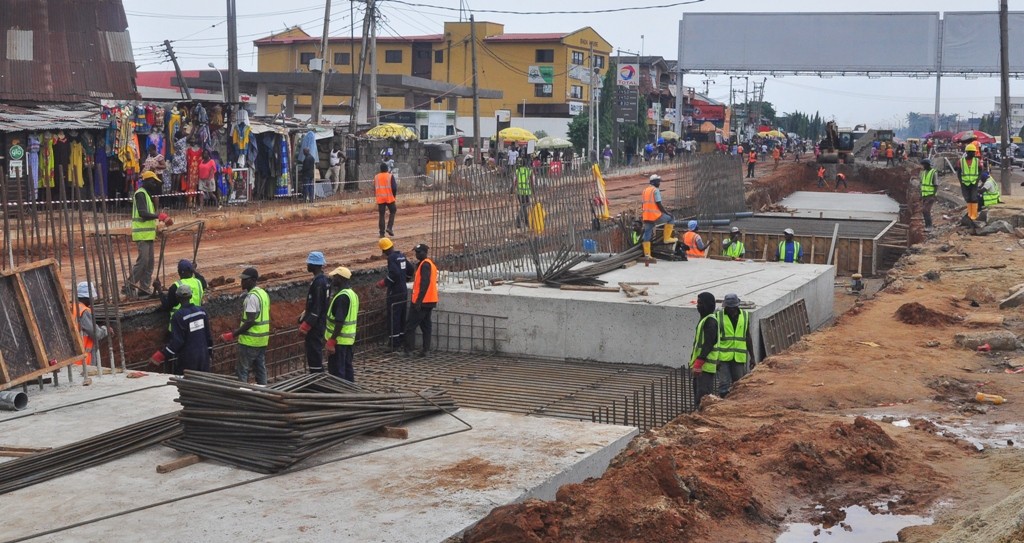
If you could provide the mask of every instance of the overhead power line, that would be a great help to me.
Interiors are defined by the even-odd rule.
[[[676,7],[704,2],[706,0],[689,0],[680,2],[675,2],[667,4],[588,10],[566,10],[544,11],[526,11],[483,9],[469,10],[475,13],[488,13],[512,15],[548,15],[571,14],[598,14],[650,10]],[[416,7],[438,9],[456,12],[465,11],[465,8],[459,8],[411,2],[400,0],[388,0],[391,2]]]

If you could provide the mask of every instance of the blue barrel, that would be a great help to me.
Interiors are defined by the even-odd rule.
[[[590,239],[583,239],[583,251],[587,253],[593,253],[597,252],[598,248],[596,240]]]

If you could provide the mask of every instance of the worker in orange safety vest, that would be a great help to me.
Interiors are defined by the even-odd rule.
[[[385,237],[385,232],[390,236],[394,236],[394,221],[397,209],[396,203],[397,189],[397,182],[387,163],[381,162],[379,169],[380,173],[376,174],[373,181],[376,201],[378,208],[379,219],[378,223],[379,231],[379,237]],[[385,211],[389,212],[387,225],[385,228]]]
[[[644,189],[642,196],[642,220],[644,227],[642,242],[643,251],[646,259],[651,259],[651,242],[655,227],[659,224],[664,224],[663,241],[667,243],[674,243],[679,240],[672,236],[674,229],[674,217],[668,213],[663,205],[660,190],[661,179],[659,175],[653,173],[649,179],[649,186]]]

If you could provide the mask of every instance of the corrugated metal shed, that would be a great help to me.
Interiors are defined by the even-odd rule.
[[[3,0],[0,14],[0,101],[39,103],[44,102],[79,102],[103,99],[138,99],[135,78],[135,67],[125,13],[121,0]]]
[[[89,103],[80,104],[58,104],[31,106],[22,107],[0,104],[0,132],[18,132],[22,131],[63,130],[105,129],[110,122],[101,118],[101,106]]]

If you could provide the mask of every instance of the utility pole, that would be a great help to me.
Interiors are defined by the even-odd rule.
[[[1008,0],[1000,0],[999,22],[1000,28],[1000,53],[1001,75],[1001,144],[1000,177],[1001,193],[1008,196],[1011,190],[1010,179],[1010,161],[1008,156],[1010,111],[1009,100],[1009,63],[1008,40]]]
[[[179,81],[179,90],[184,92],[184,95],[187,100],[191,101],[192,99],[190,91],[184,79],[176,56],[169,40],[165,40],[163,43],[167,53],[174,66],[178,81]]]
[[[588,138],[587,147],[588,157],[595,154],[594,142],[595,132],[594,128],[595,122],[595,107],[593,78],[594,60],[594,56],[593,43],[591,43],[589,49],[588,74],[589,88],[588,127]]]
[[[368,0],[368,9],[370,16],[370,67],[371,71],[370,80],[370,94],[368,106],[369,106],[373,125],[376,126],[379,122],[377,106],[377,73],[378,69],[377,62],[376,35],[376,0]]]
[[[227,0],[227,21],[228,43],[228,95],[224,101],[230,104],[238,102],[239,93],[238,74],[237,28],[236,0]],[[234,120],[232,115],[231,122]]]
[[[326,0],[326,2],[320,51],[320,57],[321,61],[319,74],[315,91],[313,98],[313,108],[311,112],[311,120],[313,124],[319,124],[320,122],[323,109],[323,100],[325,92],[325,82],[327,67],[327,58],[329,26],[331,11],[331,0]]]
[[[470,14],[469,18],[470,26],[472,76],[473,110],[473,128],[474,150],[474,162],[480,164],[482,161],[480,126],[480,113],[478,83],[478,71],[476,45],[476,35],[474,15]]]
[[[356,90],[351,101],[351,106],[349,129],[349,134],[355,134],[358,128],[358,115],[363,87],[362,82],[365,73],[365,69],[367,49],[367,40],[370,22],[370,13],[368,9],[364,14],[363,27],[359,63],[358,75],[355,86]]]

